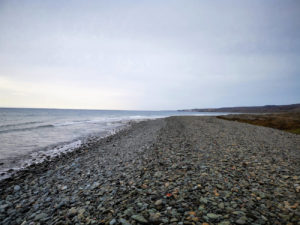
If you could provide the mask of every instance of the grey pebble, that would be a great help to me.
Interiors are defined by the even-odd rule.
[[[48,217],[48,214],[44,213],[39,213],[41,214],[37,214],[34,219],[35,221],[44,219],[44,218]]]
[[[136,215],[132,215],[131,218],[139,222],[145,224],[149,222],[141,215],[137,214]]]
[[[14,191],[16,191],[16,192],[20,190],[22,188],[18,185],[15,185],[14,187]]]
[[[216,214],[212,213],[208,213],[206,216],[211,219],[217,219],[221,217],[221,215]]]
[[[117,223],[116,219],[114,218],[108,223],[111,225],[113,225]]]
[[[122,218],[120,218],[119,221],[122,225],[131,225],[128,221]]]
[[[240,225],[246,224],[247,220],[247,218],[246,217],[242,217],[240,218],[235,222],[238,224],[242,224]]]

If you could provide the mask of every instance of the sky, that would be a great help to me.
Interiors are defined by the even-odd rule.
[[[0,107],[18,107],[104,109],[155,110],[174,110],[179,109],[300,103],[300,0],[247,0],[239,1],[163,0],[66,1],[43,0],[38,1],[28,0],[0,0]]]

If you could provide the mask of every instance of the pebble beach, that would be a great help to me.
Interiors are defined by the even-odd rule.
[[[216,224],[220,225],[239,224],[300,224],[300,136],[275,129],[219,119],[215,117],[181,116],[137,122],[111,136],[92,142],[73,151],[39,164],[32,165],[8,179],[0,181],[0,224],[54,224],[120,224],[124,225],[145,224]]]

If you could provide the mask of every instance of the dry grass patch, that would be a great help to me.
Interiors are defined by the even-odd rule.
[[[300,113],[282,113],[274,114],[276,113],[272,114],[240,114],[236,115],[230,114],[232,115],[218,116],[217,118],[233,121],[235,121],[247,123],[255,125],[264,126],[286,131],[292,133],[296,134],[300,134]]]

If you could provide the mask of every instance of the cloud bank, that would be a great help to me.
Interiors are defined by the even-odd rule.
[[[300,1],[221,1],[217,3],[210,1],[62,1],[35,1],[0,1],[0,106],[17,107],[91,108],[100,109],[132,109],[151,110],[272,104],[287,104],[299,102],[300,98],[300,15]]]

